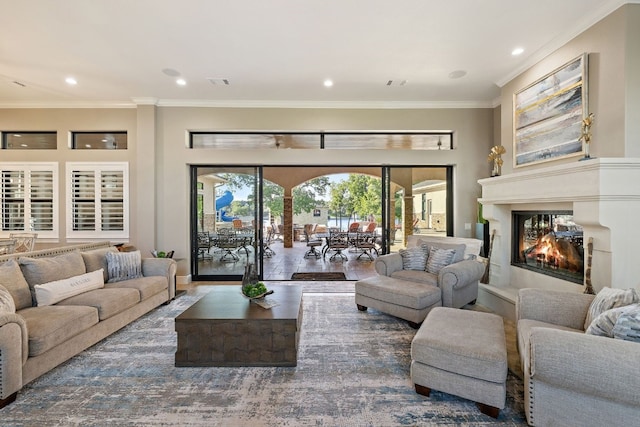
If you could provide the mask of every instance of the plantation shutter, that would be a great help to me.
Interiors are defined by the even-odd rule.
[[[67,166],[70,189],[70,224],[68,228],[68,237],[119,238],[128,238],[127,163],[68,163]]]
[[[57,237],[57,167],[57,163],[35,163],[29,164],[5,163],[0,165],[2,196],[2,231],[11,232],[38,232],[39,237]]]

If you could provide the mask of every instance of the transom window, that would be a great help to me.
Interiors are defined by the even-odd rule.
[[[48,149],[57,149],[57,132],[39,132],[5,131],[2,134],[2,149],[21,150]]]
[[[336,149],[431,150],[453,150],[453,132],[399,132],[395,133],[337,132],[256,133],[238,132],[190,132],[190,147],[197,149]]]
[[[85,149],[89,150],[104,149],[127,149],[128,144],[126,131],[110,132],[76,132],[72,132],[72,149]]]

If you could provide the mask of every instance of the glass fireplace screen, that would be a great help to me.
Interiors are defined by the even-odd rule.
[[[517,266],[562,279],[581,284],[583,283],[584,270],[583,229],[573,221],[572,211],[533,212],[529,211],[523,212],[513,211],[513,246],[512,264]]]

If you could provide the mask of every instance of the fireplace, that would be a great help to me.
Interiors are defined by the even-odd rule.
[[[573,211],[512,211],[512,242],[513,246],[512,255],[512,265],[542,274],[577,283],[582,285],[584,278],[584,268],[583,231],[582,227],[573,221]]]
[[[543,167],[512,171],[496,177],[486,178],[479,181],[482,187],[483,217],[488,220],[492,242],[489,281],[481,284],[478,299],[479,303],[511,319],[515,320],[515,304],[519,289],[528,288],[574,292],[584,292],[582,283],[533,271],[522,264],[517,265],[513,262],[514,242],[514,212],[573,214],[573,222],[582,227],[585,252],[583,271],[590,271],[591,281],[596,292],[606,286],[622,289],[633,287],[639,290],[640,264],[637,259],[637,244],[640,240],[640,227],[638,221],[640,212],[640,158],[594,158],[587,161],[570,161]],[[587,270],[588,249],[588,242],[592,242],[591,268]],[[555,265],[542,268],[556,273]],[[570,231],[576,235],[571,238],[579,240],[577,228]]]

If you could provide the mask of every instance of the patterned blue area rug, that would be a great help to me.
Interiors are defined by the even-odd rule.
[[[287,426],[402,426],[459,425],[472,426],[498,425],[507,426],[525,425],[522,382],[509,373],[507,406],[496,420],[480,413],[473,402],[435,391],[428,398],[416,394],[410,379],[410,343],[416,332],[403,321],[372,310],[361,312],[357,310],[352,295],[330,294],[304,294],[304,311],[298,366],[289,368],[174,368],[176,344],[173,319],[201,296],[190,292],[159,308],[28,385],[20,392],[16,401],[0,411],[0,424],[7,426]]]

